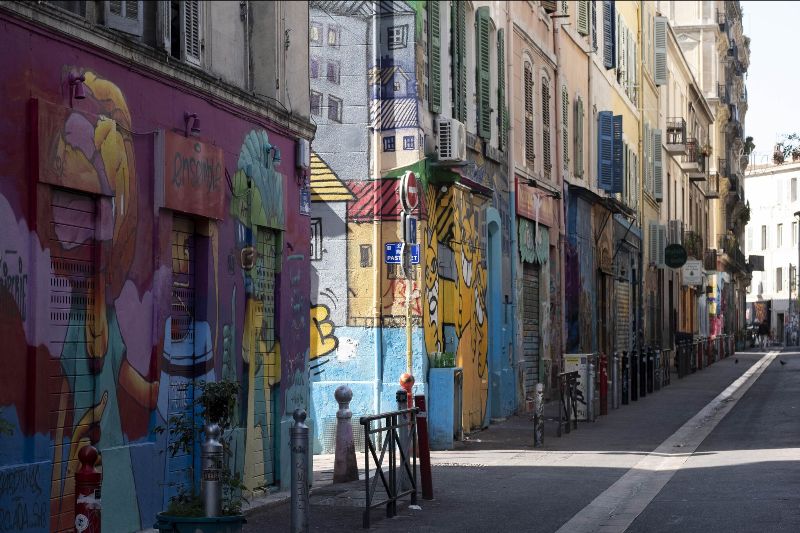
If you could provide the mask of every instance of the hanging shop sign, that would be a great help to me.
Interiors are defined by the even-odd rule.
[[[223,219],[225,215],[225,183],[224,152],[220,147],[202,142],[192,137],[188,137],[172,132],[165,132],[165,153],[164,194],[165,208],[216,219]]]

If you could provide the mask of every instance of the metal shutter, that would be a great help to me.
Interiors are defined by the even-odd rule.
[[[535,391],[535,384],[540,381],[539,370],[540,342],[539,299],[539,266],[526,263],[523,268],[522,330],[523,336],[523,378],[525,395],[532,397]]]
[[[616,310],[616,349],[620,351],[630,350],[631,325],[630,316],[630,285],[626,282],[615,281]]]

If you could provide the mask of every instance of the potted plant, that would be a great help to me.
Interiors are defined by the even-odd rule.
[[[239,384],[232,381],[224,380],[217,382],[201,382],[198,386],[200,394],[196,401],[200,409],[196,417],[191,413],[195,412],[193,407],[186,413],[170,417],[168,422],[170,439],[168,450],[172,457],[179,453],[192,453],[195,443],[216,435],[206,435],[207,431],[219,431],[218,441],[222,446],[222,467],[218,477],[222,490],[221,512],[219,516],[207,516],[201,496],[195,485],[193,474],[190,489],[183,488],[170,499],[167,509],[157,515],[155,529],[177,533],[193,533],[198,530],[207,533],[239,533],[246,521],[242,512],[242,504],[245,499],[242,494],[243,485],[239,474],[231,471],[231,428],[239,394]],[[154,429],[156,433],[163,433],[166,429],[160,426]],[[198,424],[204,419],[207,425]]]

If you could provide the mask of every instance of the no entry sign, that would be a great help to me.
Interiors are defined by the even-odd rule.
[[[404,211],[409,212],[413,211],[417,207],[419,199],[419,193],[416,175],[410,171],[404,173],[401,179],[401,188],[400,192],[401,196],[401,201]]]

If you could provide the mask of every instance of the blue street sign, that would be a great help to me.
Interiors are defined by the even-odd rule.
[[[418,244],[413,244],[412,243],[410,252],[411,258],[411,264],[419,264],[420,254],[420,245]]]
[[[413,244],[417,242],[417,219],[414,215],[404,214],[405,218],[404,237],[406,243]]]
[[[389,243],[385,243],[385,264],[402,264],[403,252],[403,243],[397,242],[393,242]]]

